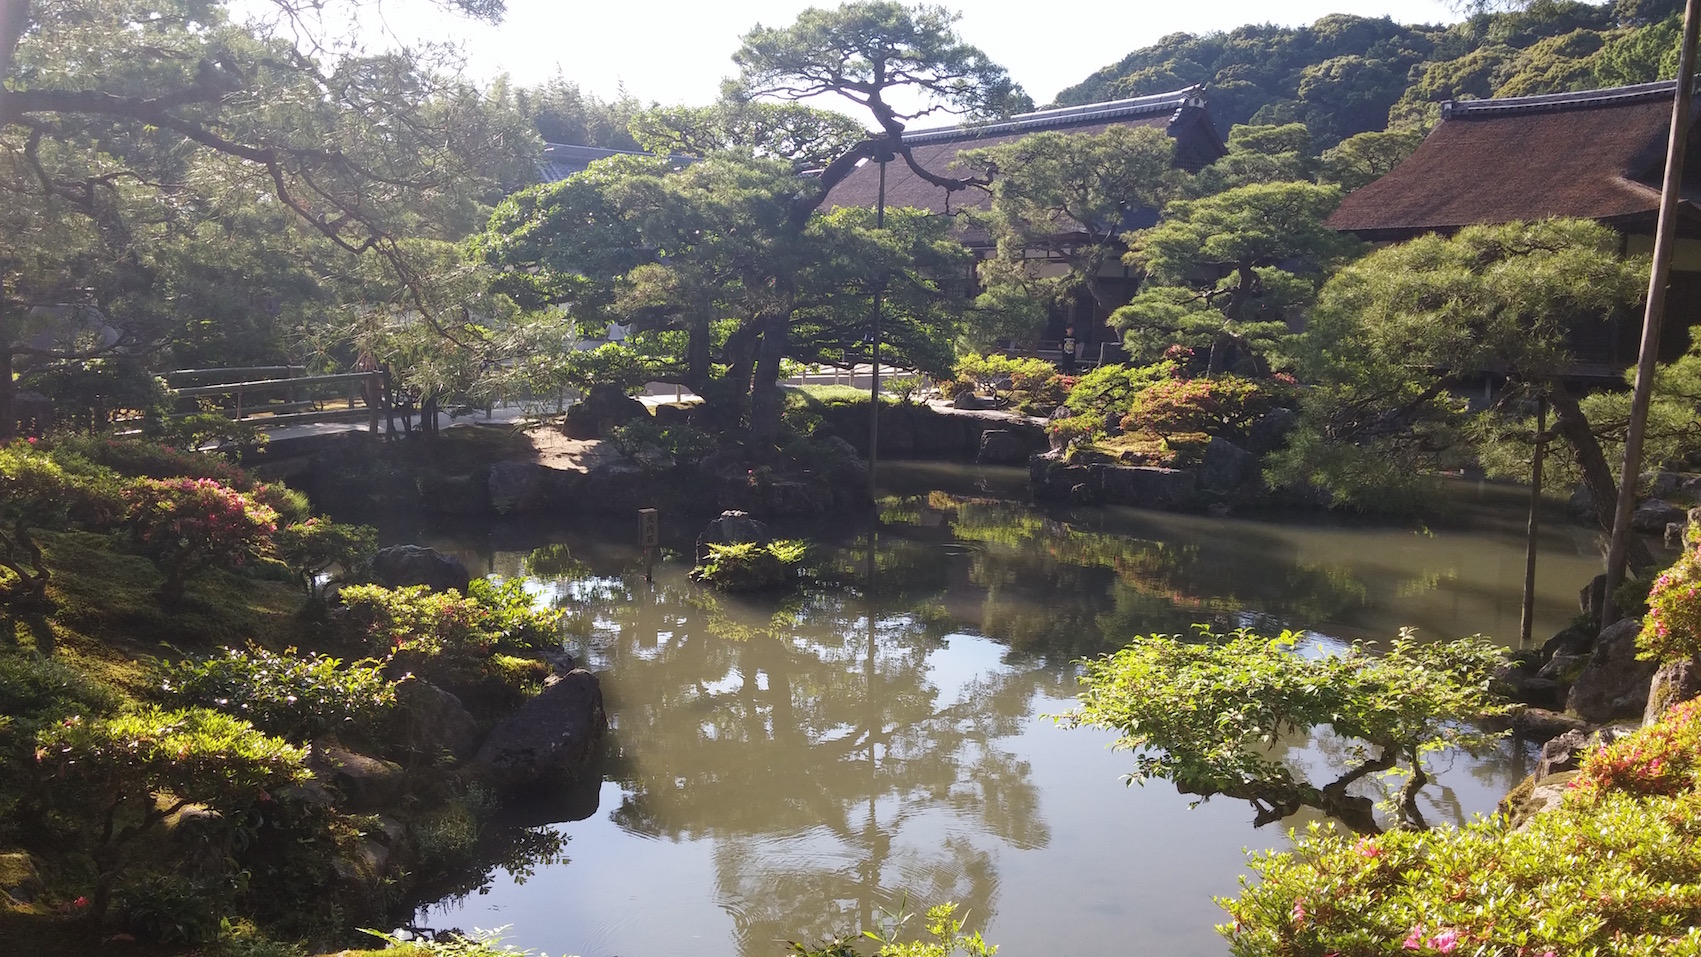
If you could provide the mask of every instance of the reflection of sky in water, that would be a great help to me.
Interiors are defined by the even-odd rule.
[[[783,954],[785,938],[815,939],[879,922],[880,910],[958,899],[1004,955],[1224,954],[1213,896],[1235,894],[1247,849],[1285,846],[1283,828],[1252,829],[1245,804],[1219,799],[1194,808],[1168,784],[1123,785],[1133,760],[1100,731],[1058,729],[1049,717],[1073,706],[1074,658],[1109,650],[1128,635],[1209,619],[1216,629],[1299,630],[1302,655],[1338,654],[1350,638],[1390,638],[1399,624],[1421,624],[1428,639],[1515,628],[1523,559],[1516,512],[1483,511],[1465,528],[1426,533],[1339,525],[1291,525],[1121,510],[1079,510],[1043,515],[1013,504],[976,499],[968,509],[927,490],[884,511],[902,523],[880,530],[874,647],[870,649],[863,547],[822,572],[838,585],[791,600],[722,598],[687,583],[679,562],[657,565],[655,585],[645,584],[630,545],[560,533],[589,577],[528,583],[539,602],[568,610],[567,647],[604,674],[620,756],[591,819],[554,826],[570,837],[567,864],[542,869],[522,885],[499,874],[491,890],[427,917],[433,926],[511,926],[509,942],[553,954],[641,957]],[[1485,813],[1527,769],[1528,755],[1507,744],[1490,760],[1439,755],[1423,810],[1434,821]],[[1545,532],[1537,641],[1564,624],[1596,559],[1570,529]],[[458,546],[469,567],[519,575],[527,545]],[[1321,738],[1283,743],[1296,765],[1319,770],[1343,756],[1337,743]],[[867,531],[837,526],[820,537],[841,542]],[[946,474],[932,466],[914,473],[926,484]]]

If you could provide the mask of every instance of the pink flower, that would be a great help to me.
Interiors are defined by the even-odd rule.
[[[85,896],[78,896],[72,903],[72,907],[80,909],[88,906],[89,902],[88,898]]]
[[[1374,859],[1380,857],[1383,852],[1373,839],[1369,838],[1362,838],[1355,847],[1355,851],[1360,855],[1364,857]]]
[[[1303,925],[1307,913],[1304,906],[1303,899],[1295,902],[1292,912],[1292,918],[1296,924]]]
[[[1458,933],[1453,930],[1448,930],[1438,933],[1429,939],[1429,946],[1438,952],[1443,954],[1452,952],[1456,948],[1458,941]]]
[[[1411,929],[1407,937],[1402,944],[1402,949],[1413,950],[1417,950],[1422,948],[1424,944],[1424,938],[1421,926],[1414,925]]]

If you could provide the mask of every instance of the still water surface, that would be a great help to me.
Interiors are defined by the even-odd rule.
[[[493,575],[529,577],[540,600],[569,611],[569,647],[602,677],[615,752],[589,818],[551,825],[567,837],[567,861],[541,868],[523,881],[498,873],[485,894],[435,904],[420,916],[429,927],[508,927],[507,942],[546,953],[606,957],[778,957],[787,942],[880,926],[883,913],[953,900],[1005,955],[1224,955],[1213,896],[1234,894],[1249,850],[1285,847],[1280,828],[1251,829],[1249,808],[1223,799],[1194,808],[1164,782],[1129,788],[1120,779],[1132,764],[1103,733],[1059,730],[1049,718],[1070,708],[1077,659],[1111,650],[1133,634],[1183,631],[1193,623],[1309,631],[1319,642],[1385,638],[1406,625],[1433,639],[1478,632],[1515,644],[1523,573],[1523,524],[1519,492],[1461,485],[1455,522],[1429,530],[1174,515],[1126,509],[1034,510],[1020,503],[1020,473],[911,465],[891,470],[871,553],[869,524],[795,530],[824,542],[817,584],[795,596],[736,599],[689,583],[687,557],[660,563],[650,584],[628,535],[513,527],[436,543]],[[1537,642],[1576,615],[1576,590],[1599,566],[1595,536],[1553,520],[1542,535]],[[1485,812],[1527,771],[1528,754],[1508,742],[1496,758],[1447,760],[1426,812],[1433,822]],[[1286,743],[1300,761],[1322,760],[1316,741]],[[672,530],[687,553],[696,528]]]

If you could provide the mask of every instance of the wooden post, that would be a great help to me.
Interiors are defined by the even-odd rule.
[[[653,582],[653,553],[659,542],[659,510],[653,507],[640,509],[641,540],[646,564],[646,582]]]
[[[870,433],[869,464],[869,491],[871,504],[877,501],[877,480],[876,475],[878,440],[878,426],[880,382],[880,349],[882,298],[885,276],[877,277],[873,298],[872,324]],[[876,229],[884,229],[885,208],[886,164],[891,158],[891,150],[883,146],[878,158],[879,166],[876,224]]]
[[[1641,466],[1642,448],[1656,365],[1671,262],[1677,239],[1676,208],[1680,198],[1696,63],[1697,30],[1701,23],[1701,0],[1686,0],[1673,109],[1640,350],[1624,452],[1624,458],[1607,561],[1600,625],[1603,629],[1612,623],[1618,613],[1612,598],[1626,571],[1630,527]]]
[[[1526,562],[1520,630],[1520,649],[1530,648],[1532,637],[1537,556],[1537,544],[1542,486],[1543,461],[1545,448],[1546,410],[1546,395],[1542,394],[1537,397],[1537,419],[1531,475],[1531,490],[1527,525]]]

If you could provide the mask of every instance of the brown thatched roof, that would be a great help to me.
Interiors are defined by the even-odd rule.
[[[1456,101],[1443,104],[1442,120],[1412,155],[1388,174],[1347,196],[1328,224],[1368,239],[1401,239],[1425,232],[1453,230],[1466,225],[1510,222],[1558,216],[1587,218],[1627,229],[1651,223],[1657,209],[1675,85],[1669,81],[1621,88],[1514,98]],[[1692,172],[1686,171],[1685,194],[1690,194]]]
[[[1226,152],[1206,110],[1202,87],[1196,86],[1173,92],[1018,115],[1004,121],[985,124],[969,124],[906,132],[902,138],[921,167],[943,176],[956,177],[973,173],[956,162],[962,150],[1001,145],[1042,130],[1095,134],[1114,126],[1149,126],[1168,130],[1177,140],[1177,164],[1197,169]],[[908,206],[941,212],[990,206],[990,197],[984,190],[966,189],[952,194],[918,176],[900,158],[887,164],[885,197],[888,207]],[[879,165],[868,161],[834,186],[823,205],[827,208],[876,206],[879,187]]]

